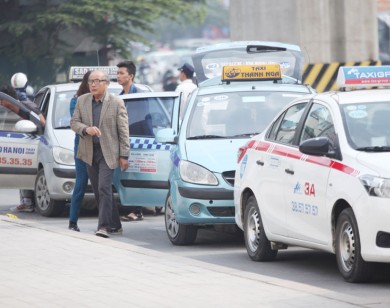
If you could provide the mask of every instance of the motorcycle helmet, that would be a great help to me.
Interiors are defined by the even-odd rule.
[[[27,97],[32,101],[34,100],[35,95],[33,87],[29,85],[27,85],[26,90]]]
[[[18,89],[25,88],[28,80],[26,75],[24,73],[18,72],[19,73],[15,73],[11,78],[11,85],[16,89]]]

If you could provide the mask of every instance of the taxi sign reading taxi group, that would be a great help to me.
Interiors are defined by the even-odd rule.
[[[81,81],[85,73],[89,72],[87,71],[99,70],[103,71],[107,73],[110,80],[116,79],[117,77],[117,69],[119,69],[115,66],[98,66],[94,67],[86,66],[79,67],[73,66],[70,68],[69,75],[69,80],[76,81]]]
[[[222,73],[222,81],[247,81],[252,80],[250,81],[263,80],[279,80],[282,78],[280,64],[262,64],[260,65],[251,65],[229,66],[224,66]]]
[[[341,87],[366,86],[390,86],[390,66],[354,66],[352,67],[340,67],[338,73],[337,80],[337,84]]]

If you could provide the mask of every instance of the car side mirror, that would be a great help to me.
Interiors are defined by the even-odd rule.
[[[329,151],[330,146],[329,139],[326,137],[320,137],[316,138],[308,139],[302,142],[299,146],[299,150],[303,153],[308,155],[319,156],[329,156],[330,152]]]
[[[15,129],[17,132],[26,133],[36,133],[38,130],[38,128],[32,121],[28,120],[19,120],[15,125]]]
[[[175,130],[172,128],[163,128],[165,129],[160,129],[156,134],[155,138],[156,142],[163,143],[175,143],[175,136],[176,138]]]

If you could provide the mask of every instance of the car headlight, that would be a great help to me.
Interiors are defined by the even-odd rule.
[[[53,150],[53,157],[55,162],[60,164],[69,165],[75,165],[74,156],[74,151],[73,151],[59,147],[54,147]]]
[[[181,160],[179,165],[179,169],[180,177],[181,177],[183,181],[196,184],[209,185],[218,185],[218,180],[212,172],[205,168],[199,165],[186,161]]]
[[[383,178],[375,176],[369,175],[363,175],[359,177],[359,178],[361,182],[370,196],[373,196],[385,198],[390,198],[390,179]]]

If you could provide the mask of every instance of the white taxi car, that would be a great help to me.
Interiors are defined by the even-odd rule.
[[[390,262],[390,164],[390,90],[381,87],[390,85],[390,67],[340,67],[337,83],[343,88],[339,91],[304,96],[295,100],[280,113],[264,132],[252,138],[238,153],[238,164],[235,176],[234,198],[236,223],[244,232],[247,251],[250,258],[256,261],[269,261],[275,258],[279,249],[284,249],[291,245],[323,250],[335,254],[341,275],[347,282],[361,282],[371,278],[375,262]],[[381,88],[364,89],[368,86]]]

